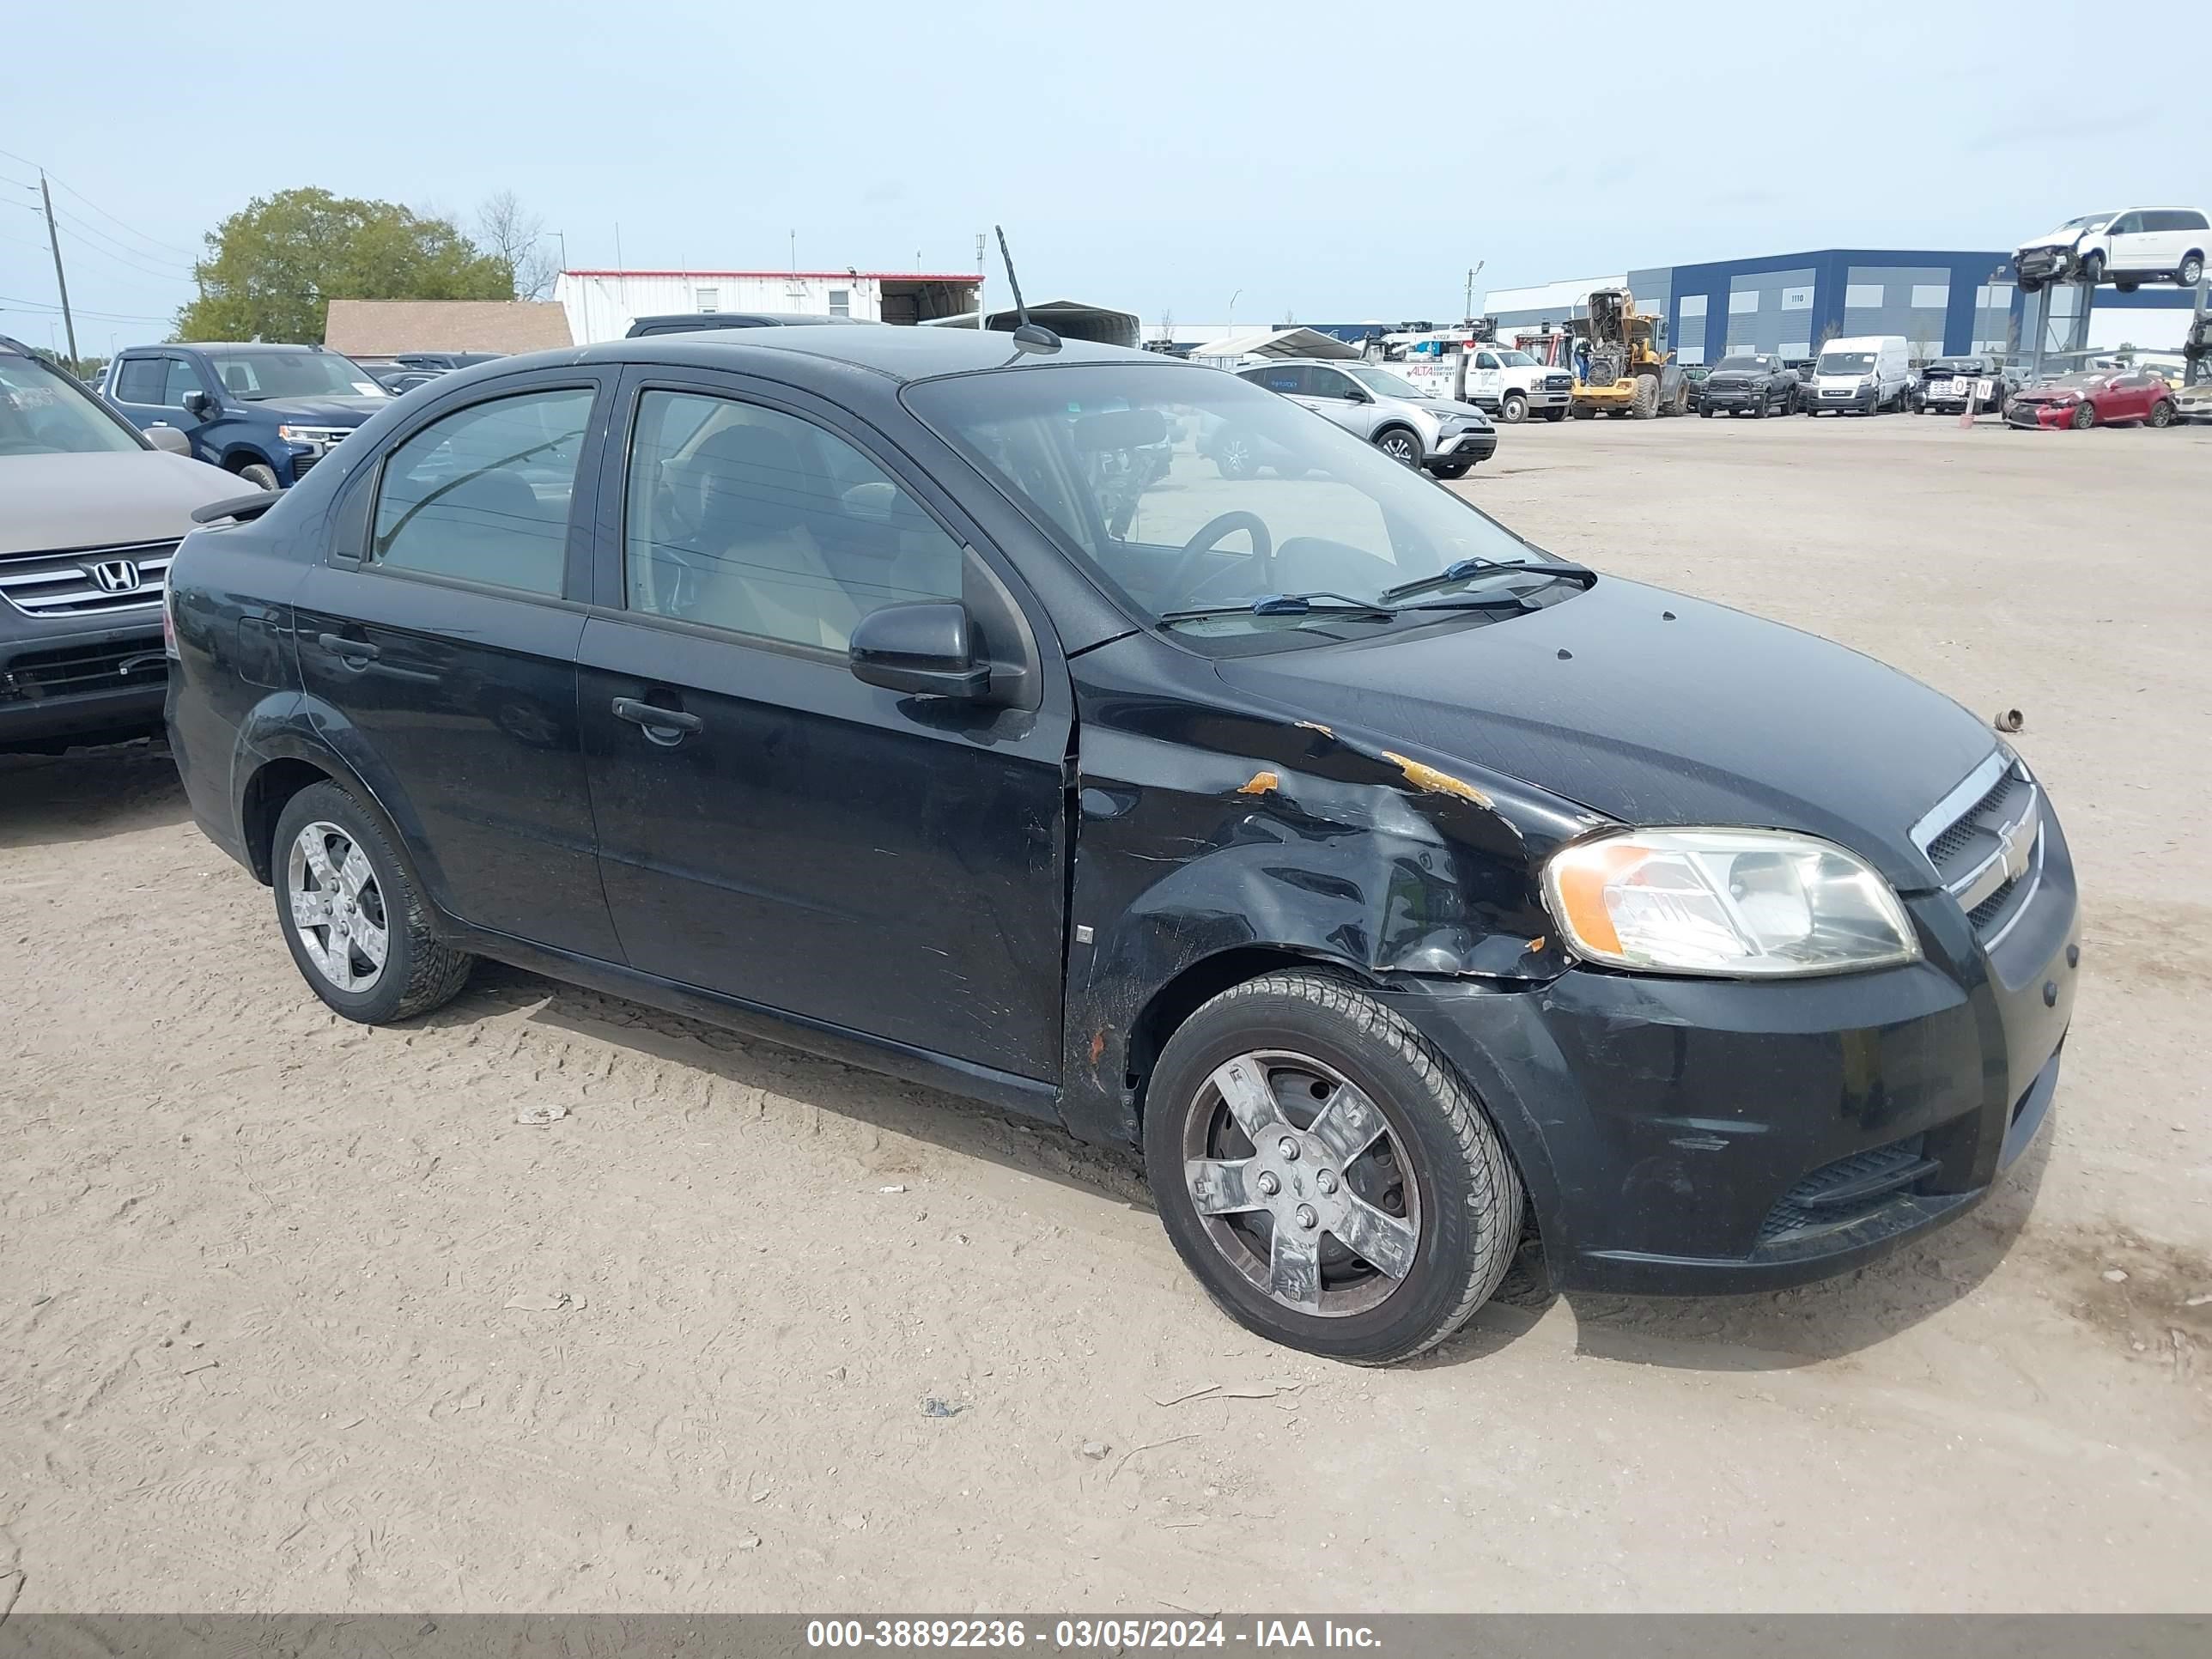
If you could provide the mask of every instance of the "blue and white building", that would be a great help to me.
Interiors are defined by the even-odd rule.
[[[2025,353],[2033,350],[2036,313],[2014,283],[2010,251],[1830,250],[1629,270],[1626,273],[1490,293],[1485,310],[1498,319],[1502,333],[1580,316],[1585,295],[1595,288],[1626,286],[1641,310],[1667,317],[1668,343],[1684,364],[1710,363],[1733,350],[1771,352],[1793,360],[1813,356],[1826,340],[1840,337],[1902,335],[1917,358],[1971,352]],[[2106,287],[2096,292],[2087,344],[2099,349],[2129,343],[2150,349],[2177,346],[2186,329],[2192,295],[2167,285],[2153,285],[2128,295]],[[2047,290],[2049,345],[2061,345],[2081,289]]]

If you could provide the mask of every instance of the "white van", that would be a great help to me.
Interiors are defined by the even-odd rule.
[[[2119,211],[2081,216],[2018,247],[2014,260],[2021,288],[2030,294],[2051,282],[2077,281],[2094,284],[2110,281],[2124,292],[2134,289],[2143,282],[2170,282],[2193,288],[2202,278],[2212,240],[2205,211],[2197,208],[2134,208]]]
[[[1905,410],[1910,406],[1912,378],[1907,340],[1900,336],[1840,337],[1823,344],[1814,368],[1809,389],[1802,397],[1801,404],[1809,414],[1855,411],[1870,415],[1887,410]]]

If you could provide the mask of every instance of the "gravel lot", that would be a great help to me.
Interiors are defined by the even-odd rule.
[[[1750,1300],[1493,1306],[1435,1357],[1389,1373],[1346,1370],[1267,1347],[1218,1317],[1176,1261],[1127,1165],[942,1097],[500,968],[420,1024],[373,1031],[335,1021],[298,981],[261,890],[197,834],[158,745],[0,767],[0,1610],[815,1609],[2191,1609],[2212,1600],[2212,1128],[2203,1032],[2212,987],[2211,430],[2035,434],[1892,418],[1526,425],[1462,489],[1554,550],[1784,619],[1886,658],[1986,714],[2010,707],[2073,840],[2088,905],[2081,995],[2051,1133],[2000,1195],[1966,1222],[1852,1279]]]

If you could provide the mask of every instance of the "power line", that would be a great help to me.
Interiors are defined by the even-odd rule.
[[[118,244],[111,245],[88,240],[88,228],[76,222],[64,210],[57,209],[57,213],[62,222],[70,223],[73,234],[79,237],[79,250],[96,254],[145,275],[169,282],[189,281],[193,274],[188,268],[174,266],[163,270],[127,256]]]
[[[191,250],[165,241],[137,229],[106,210],[63,179],[29,158],[4,149],[0,149],[0,155],[52,178],[52,182],[102,217],[155,248],[189,258],[197,258]],[[160,257],[147,253],[148,258]]]
[[[172,316],[106,313],[72,307],[76,315],[106,320],[156,322],[167,323],[174,320]],[[60,307],[45,302],[27,300],[0,294],[0,305],[20,310],[59,316]]]

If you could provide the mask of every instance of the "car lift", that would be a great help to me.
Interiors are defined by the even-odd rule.
[[[2043,376],[2046,355],[2057,357],[2068,368],[2078,367],[2092,354],[2087,343],[2097,286],[2075,277],[2048,283],[2034,294],[2024,295],[2023,330],[2031,331],[2030,380],[2039,380]],[[2212,305],[2208,305],[2208,290],[2212,290],[2212,275],[2209,275],[2197,284],[2191,322],[2185,339],[2185,385],[2212,381]],[[2051,296],[2063,288],[2074,290],[2081,296],[2071,317],[2054,319],[2051,316]],[[2052,347],[2049,336],[2054,320],[2063,324],[2067,333],[2063,345]]]

